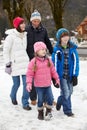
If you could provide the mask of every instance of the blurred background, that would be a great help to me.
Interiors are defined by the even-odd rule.
[[[32,12],[36,9],[40,12],[42,17],[42,21],[43,25],[47,28],[48,34],[52,42],[53,42],[56,40],[55,37],[56,32],[59,28],[64,27],[68,29],[71,33],[71,39],[76,41],[77,42],[82,42],[87,40],[87,4],[87,0],[0,0],[0,42],[1,40],[0,44],[2,44],[5,37],[5,30],[12,28],[12,21],[14,17],[19,16],[23,17],[26,19],[26,23],[27,25],[30,21],[30,17]]]

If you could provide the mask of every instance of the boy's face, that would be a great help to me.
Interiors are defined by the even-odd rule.
[[[61,45],[63,46],[67,45],[67,44],[69,40],[69,36],[68,35],[66,36],[61,37]]]

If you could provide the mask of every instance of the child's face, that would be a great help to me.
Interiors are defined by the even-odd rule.
[[[44,57],[45,56],[47,52],[46,49],[42,49],[38,51],[37,50],[37,55],[40,57]]]
[[[64,46],[65,44],[66,46],[69,40],[69,36],[68,35],[66,36],[61,37],[61,45],[63,45]]]

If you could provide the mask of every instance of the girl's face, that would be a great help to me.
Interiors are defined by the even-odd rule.
[[[46,49],[42,49],[38,51],[37,50],[37,55],[40,57],[44,57],[45,56],[47,52]]]
[[[40,24],[40,20],[36,19],[34,20],[32,20],[32,24],[36,29]]]
[[[24,22],[20,24],[20,28],[22,32],[25,30],[25,22]]]
[[[69,40],[69,36],[68,35],[66,36],[61,37],[61,45],[65,46],[65,44],[66,46]]]

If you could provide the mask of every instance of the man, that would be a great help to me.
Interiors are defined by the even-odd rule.
[[[27,35],[27,52],[30,59],[31,60],[34,56],[34,48],[33,47],[34,43],[38,41],[42,41],[42,42],[46,43],[46,45],[48,49],[50,54],[52,54],[53,50],[53,48],[49,39],[48,36],[46,28],[45,29],[41,23],[41,17],[40,13],[36,10],[34,10],[34,11],[31,15],[30,20],[30,24],[26,27]],[[30,93],[31,104],[34,105],[36,105],[36,101],[37,97],[35,89],[33,83],[32,84],[33,88],[32,86],[32,91]]]

